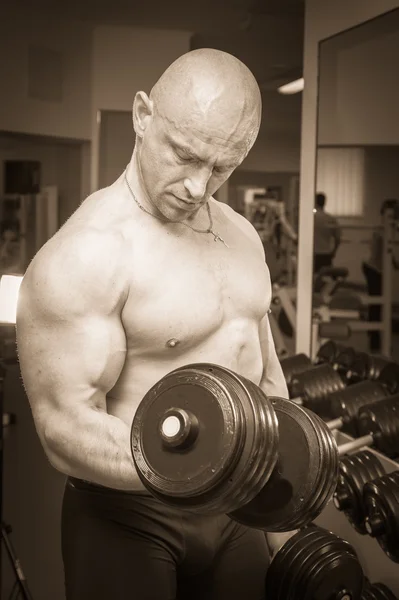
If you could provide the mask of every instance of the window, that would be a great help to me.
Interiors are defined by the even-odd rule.
[[[317,159],[317,191],[326,195],[326,210],[330,213],[339,216],[363,216],[364,204],[364,187],[365,151],[361,148],[352,148],[340,147],[328,148],[318,148]]]

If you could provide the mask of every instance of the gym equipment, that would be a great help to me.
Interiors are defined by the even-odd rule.
[[[394,395],[399,393],[399,364],[392,361],[383,367],[380,372],[378,377],[378,381],[382,382],[389,390],[390,394]]]
[[[325,423],[315,414],[285,399],[277,398],[270,398],[278,419],[279,435],[278,460],[269,480],[253,499],[230,514],[231,518],[245,525],[271,532],[293,531],[307,525],[319,515],[331,497],[336,487],[339,463],[335,439]]]
[[[365,585],[363,593],[360,600],[398,600],[391,590],[385,584],[379,583],[375,583],[372,585]]]
[[[398,394],[359,408],[357,420],[358,433],[360,437],[338,447],[340,456],[362,447],[368,446],[372,446],[380,452],[388,457],[396,457],[399,453],[399,394]]]
[[[363,506],[363,488],[365,483],[385,474],[384,468],[376,455],[369,451],[362,451],[355,455],[343,457],[340,462],[337,486],[333,496],[333,501],[336,508],[344,513],[348,520],[358,533],[363,534],[368,534],[364,524],[365,516]]]
[[[322,416],[330,417],[329,405],[330,403],[329,398],[332,393],[345,388],[345,385],[338,373],[334,370],[332,366],[326,363],[315,366],[311,369],[304,371],[293,376],[291,383],[292,396],[294,397],[293,401],[305,407]]]
[[[277,460],[278,438],[278,428],[277,417],[270,401],[258,386],[223,367],[207,363],[189,365],[170,372],[151,388],[144,397],[136,412],[131,428],[131,447],[133,457],[139,477],[152,494],[166,503],[208,514],[223,514],[234,510],[252,499],[268,480]]]
[[[361,600],[364,578],[362,569],[354,548],[346,541],[332,533],[314,525],[310,526],[295,533],[283,546],[273,558],[266,575],[266,598],[278,600]]]
[[[328,425],[330,429],[339,429],[347,433],[353,437],[357,437],[358,433],[357,420],[358,412],[361,407],[370,404],[388,397],[388,390],[383,384],[377,381],[362,381],[331,394],[329,398],[329,409],[330,415],[333,420],[329,421]]]
[[[168,504],[207,514],[229,513],[232,518],[249,526],[272,531],[290,531],[307,524],[318,516],[334,492],[338,473],[338,452],[334,436],[326,425],[317,415],[285,399],[268,397],[254,384],[223,367],[204,363],[185,366],[169,373],[148,392],[139,406],[133,421],[131,433],[132,453],[139,477],[152,494]]]
[[[366,516],[365,523],[365,527],[368,534],[376,539],[382,549],[389,558],[394,562],[399,563],[399,470],[388,474],[383,475],[370,482],[366,483],[363,489],[363,505]]]
[[[292,380],[294,376],[301,372],[313,367],[313,365],[309,357],[305,353],[301,353],[289,357],[283,358],[280,362],[287,385],[289,390],[290,390]]]
[[[378,380],[383,369],[392,362],[390,359],[380,355],[373,355],[363,352],[357,352],[348,366],[348,370],[344,373],[345,377],[349,383],[356,383],[365,380]]]
[[[316,356],[315,364],[320,364],[327,363],[332,365],[336,362],[336,358],[338,357],[339,353],[343,351],[347,346],[336,342],[332,340],[328,340],[321,345],[320,346]]]

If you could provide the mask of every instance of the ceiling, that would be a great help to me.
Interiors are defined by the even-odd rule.
[[[243,61],[253,72],[262,90],[264,116],[261,135],[272,136],[300,136],[301,93],[294,96],[282,96],[275,91],[279,85],[302,75],[303,36],[304,26],[304,0],[201,0],[197,1],[183,0],[153,0],[149,2],[134,0],[42,0],[3,0],[4,3],[11,2],[25,10],[33,7],[36,13],[42,11],[63,18],[72,18],[102,25],[131,26],[159,29],[182,30],[192,32],[192,48],[211,47],[229,52]]]

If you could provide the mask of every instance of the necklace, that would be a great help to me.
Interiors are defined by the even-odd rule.
[[[223,243],[227,248],[229,247],[222,237],[218,233],[213,230],[213,221],[209,204],[209,202],[206,203],[207,210],[209,221],[209,227],[206,229],[198,229],[182,221],[172,221],[162,217],[155,215],[144,207],[138,200],[135,195],[129,183],[127,176],[127,172],[125,169],[124,177],[128,188],[132,197],[139,208],[144,212],[155,218],[156,218],[164,222],[179,224],[183,225],[197,233],[211,233],[214,237],[214,242],[219,241]]]

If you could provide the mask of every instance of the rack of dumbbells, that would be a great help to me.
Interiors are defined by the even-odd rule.
[[[399,365],[386,357],[367,354],[333,341],[328,341],[320,347],[316,358],[313,362],[303,353],[283,359],[281,363],[292,401],[318,414],[333,433],[337,443],[340,460],[337,484],[332,499],[315,520],[315,524],[334,533],[349,543],[355,550],[365,574],[364,587],[361,598],[368,599],[378,598],[393,599],[399,596]]]

